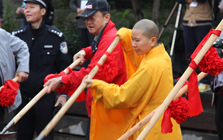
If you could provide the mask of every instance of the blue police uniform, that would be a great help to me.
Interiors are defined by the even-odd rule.
[[[17,109],[16,113],[18,113],[37,93],[43,89],[44,79],[48,74],[58,73],[65,69],[70,63],[68,52],[67,43],[66,43],[62,32],[59,30],[50,26],[46,25],[43,20],[39,29],[33,29],[30,24],[11,33],[13,34],[21,39],[26,42],[29,48],[30,56],[30,72],[28,80],[20,84],[20,88],[22,96],[22,105]],[[33,139],[33,137],[35,130],[39,134],[53,117],[53,113],[55,101],[55,93],[45,94],[27,113],[26,113],[16,125],[17,135],[17,140]],[[52,140],[53,136],[52,131],[48,136],[47,140]]]

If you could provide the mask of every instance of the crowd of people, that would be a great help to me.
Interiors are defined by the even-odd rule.
[[[53,23],[53,5],[51,0],[23,0],[22,6],[17,9],[16,14],[24,14],[24,23],[22,27],[10,33],[0,28],[0,58],[0,85],[16,76],[19,77],[20,88],[13,106],[8,107],[10,112],[14,111],[15,115],[23,109],[31,99],[43,89],[43,86],[48,86],[48,94],[44,95],[18,122],[15,127],[17,140],[29,140],[33,139],[35,133],[39,134],[50,121],[53,117],[54,108],[60,103],[63,105],[66,103],[67,95],[66,93],[60,95],[56,102],[56,89],[62,85],[64,86],[76,88],[83,82],[87,83],[86,98],[86,108],[89,119],[89,124],[87,129],[86,140],[112,140],[117,139],[160,105],[164,100],[173,87],[173,79],[171,59],[165,49],[164,44],[159,42],[158,38],[159,34],[159,28],[152,20],[144,19],[136,22],[132,29],[124,29],[117,31],[109,13],[111,7],[107,0],[70,0],[70,9],[77,14],[77,26],[78,36],[80,40],[79,52],[73,56],[73,61],[81,57],[81,69],[77,71],[75,70],[66,75],[50,79],[44,85],[44,80],[47,75],[59,73],[67,67],[71,63],[69,57],[67,44],[62,32],[58,29],[51,26]],[[213,13],[213,4],[211,0],[178,0],[179,3],[186,5],[186,10],[183,19],[183,24],[185,48],[185,56],[189,64],[191,55],[200,42],[212,27]],[[174,119],[170,119],[173,125],[173,132],[168,134],[161,133],[161,128],[162,116],[145,139],[159,139],[173,139],[182,140],[182,135],[180,126]],[[215,99],[216,109],[216,124],[218,132],[219,140],[223,140],[221,131],[223,128],[223,113],[221,110],[223,95],[216,95]],[[104,53],[111,57],[106,63],[111,66],[104,69],[102,65],[99,73],[97,73],[92,80],[87,79],[87,76],[98,62]],[[123,40],[129,39],[124,47],[122,43],[119,43],[110,55],[106,51],[117,35]],[[199,86],[200,93],[210,90],[211,76],[209,75],[200,81]],[[124,50],[124,48],[129,50],[135,67],[130,71],[130,67],[126,61],[128,56]],[[3,120],[5,112],[5,107],[0,107],[0,130],[4,127]],[[219,4],[218,12],[218,19],[221,19],[221,8],[222,2],[216,0],[215,3]],[[2,0],[0,0],[0,27],[3,21],[2,14]],[[54,140],[53,130],[47,135],[46,140]],[[144,127],[129,138],[136,139],[142,131]]]

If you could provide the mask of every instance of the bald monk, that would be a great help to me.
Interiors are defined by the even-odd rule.
[[[93,99],[93,104],[95,104],[95,109],[92,110],[97,112],[96,116],[92,116],[92,120],[95,117],[100,118],[99,122],[104,123],[104,128],[100,129],[98,124],[95,128],[101,131],[99,132],[93,132],[96,136],[91,140],[100,140],[104,139],[109,140],[113,140],[118,138],[149,114],[161,104],[164,100],[173,87],[173,83],[172,68],[171,60],[162,43],[157,43],[158,39],[159,31],[157,25],[153,21],[146,19],[142,19],[134,25],[131,36],[132,40],[132,46],[137,54],[138,55],[143,55],[143,58],[138,69],[130,78],[127,82],[120,86],[115,84],[110,84],[100,80],[87,80],[86,76],[83,81],[87,83],[87,87],[91,88]],[[180,126],[174,121],[176,120],[171,119],[173,126],[173,133],[163,134],[161,132],[161,123],[163,116],[162,116],[155,125],[147,136],[145,140],[182,140],[182,136]],[[134,134],[129,140],[135,140],[139,135],[142,132],[143,128],[142,128]],[[105,115],[100,110],[101,105],[104,109]]]

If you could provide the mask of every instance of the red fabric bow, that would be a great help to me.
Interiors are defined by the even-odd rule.
[[[72,96],[72,95],[77,88],[72,87],[70,86],[62,85],[57,89],[54,91],[60,94],[63,93],[67,93],[67,94],[69,97]],[[45,83],[49,80],[53,78],[55,78],[65,75],[65,74],[63,71],[58,74],[50,74],[45,77],[44,82]],[[80,102],[85,100],[85,93],[83,90],[82,92],[75,101],[78,102]],[[69,69],[69,72],[68,75],[71,71],[71,69]]]
[[[7,80],[4,84],[4,85],[0,92],[0,106],[5,107],[7,107],[13,105],[15,100],[15,96],[18,94],[17,89],[18,91],[20,84],[16,82],[15,82],[12,80]]]
[[[182,123],[187,119],[188,115],[189,106],[188,105],[188,101],[183,97],[178,98],[180,99],[172,100],[172,101],[169,105],[167,109],[165,110],[164,115],[162,121],[161,127],[161,131],[163,134],[170,133],[172,132],[172,128],[173,126],[170,118],[173,117],[171,118],[175,119],[178,124],[180,124]]]
[[[189,79],[188,86],[189,96],[188,94],[189,104],[189,115],[190,117],[198,115],[202,112],[203,112],[203,109],[200,97],[199,89],[198,88],[197,75],[195,70],[197,67],[197,63],[196,65],[195,61],[191,61],[190,65],[189,63],[189,67],[190,67],[194,70],[191,75]]]
[[[195,71],[195,70],[197,67],[197,65],[193,60],[197,55],[201,49],[207,41],[211,35],[212,34],[220,35],[221,31],[212,29],[210,31],[199,44],[191,56],[192,60],[189,66],[194,70],[190,77],[188,85],[189,97],[189,116],[194,116],[199,115],[202,111],[203,113],[203,109],[198,88],[197,79],[197,75]],[[204,72],[209,72],[211,73],[209,74],[214,74],[210,72],[213,72],[214,72],[212,68],[213,68],[212,65],[214,59],[212,58],[214,57],[210,57],[213,51],[212,46],[211,46],[212,48],[208,50],[208,51],[202,59],[198,66],[199,66],[200,70],[201,70]]]
[[[210,48],[204,56],[198,65],[199,69],[203,72],[211,74],[212,76],[214,75],[218,75],[222,70],[223,72],[223,60],[219,57],[217,52],[215,47],[214,49],[212,45]],[[218,30],[211,29],[210,31],[200,43],[191,56],[192,59],[194,59],[204,45],[211,35],[212,34],[216,34],[218,36],[222,33],[220,32],[222,31]]]

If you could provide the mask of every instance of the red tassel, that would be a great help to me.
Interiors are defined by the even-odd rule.
[[[164,115],[162,121],[161,127],[161,131],[163,134],[170,133],[172,132],[172,128],[173,126],[170,118],[171,116],[171,109],[170,111],[169,106],[167,110],[166,108],[166,112],[165,110]]]
[[[189,66],[194,70],[190,77],[188,85],[189,97],[189,107],[190,111],[189,112],[189,116],[194,116],[199,115],[202,111],[203,113],[203,109],[200,97],[200,95],[197,82],[197,75],[195,71],[197,64],[193,61],[191,61],[190,65]],[[213,52],[213,49],[210,48],[209,50],[202,59],[199,65],[199,67],[203,72],[207,72],[211,74],[213,74],[213,67],[206,62],[209,62],[212,60],[209,58],[213,58],[214,57],[209,57],[211,53],[209,52]],[[221,31],[212,29],[210,31],[199,44],[191,56],[192,60],[197,56],[197,55],[201,49],[207,41],[211,35],[211,34],[215,34],[219,36],[221,33]],[[205,68],[206,66],[207,68],[207,69]]]
[[[4,84],[4,87],[1,89],[0,94],[0,106],[5,107],[7,107],[13,105],[15,100],[15,96],[18,94],[17,90],[18,90],[20,85],[18,83],[11,80],[7,80]]]
[[[213,48],[213,46],[211,46],[207,53],[204,56],[198,65],[200,70],[203,72],[211,74],[212,76],[214,75],[218,75],[223,69],[223,60],[219,57],[217,51],[216,53],[216,48]],[[199,44],[191,56],[192,59],[194,59],[204,45],[207,41],[211,35],[212,34],[216,34],[218,36],[222,33],[220,32],[222,31],[218,30],[211,29],[210,31]]]
[[[203,112],[203,109],[200,97],[200,95],[197,82],[197,75],[195,70],[197,66],[198,65],[194,62],[196,61],[190,61],[192,62],[188,65],[194,70],[192,73],[189,79],[188,87],[189,95],[188,94],[189,102],[189,115],[190,117],[198,115],[202,112]]]
[[[176,120],[177,123],[180,124],[184,122],[187,119],[189,107],[188,105],[188,101],[183,97],[179,97],[181,98],[172,101],[164,113],[164,114],[161,126],[161,132],[164,134],[171,133],[172,131],[172,127],[173,127],[170,117],[171,117]]]
[[[211,46],[211,47],[208,51],[204,56],[202,60],[200,61],[199,66],[198,64],[200,70],[206,73],[208,73],[213,76],[214,75],[218,75],[222,70],[223,72],[223,61],[219,56],[216,50],[216,48],[215,48]]]

